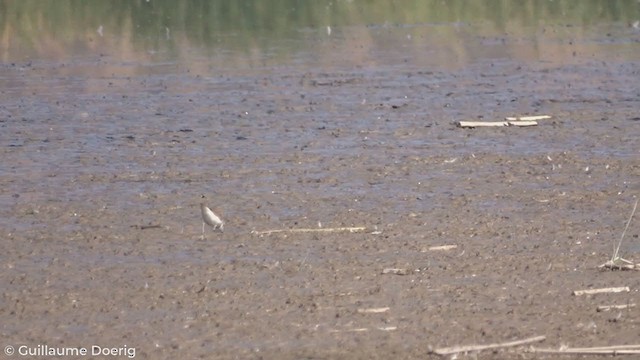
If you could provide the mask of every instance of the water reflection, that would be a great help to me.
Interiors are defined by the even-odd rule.
[[[376,51],[387,51],[391,46],[399,55],[389,60],[446,66],[463,65],[476,56],[485,56],[483,49],[508,41],[513,44],[507,56],[544,58],[546,53],[554,53],[553,58],[573,55],[579,50],[565,44],[540,45],[561,35],[578,38],[587,36],[599,38],[607,35],[597,33],[602,24],[624,27],[640,18],[638,1],[561,0],[553,1],[522,1],[408,0],[364,1],[360,0],[308,1],[291,0],[273,1],[178,1],[168,0],[108,1],[79,1],[69,0],[47,1],[32,0],[14,1],[0,1],[0,57],[4,63],[43,60],[65,62],[81,59],[98,59],[107,57],[110,61],[140,63],[177,62],[207,60],[203,67],[230,68],[256,68],[281,64],[290,66],[303,61],[306,65],[330,66],[340,64],[363,66],[376,64]],[[585,49],[591,53],[600,49]]]

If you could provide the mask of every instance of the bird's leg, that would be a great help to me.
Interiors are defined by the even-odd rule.
[[[202,240],[204,240],[205,236],[205,223],[203,220],[202,225]]]

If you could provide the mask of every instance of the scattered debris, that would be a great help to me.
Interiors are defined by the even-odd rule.
[[[368,328],[355,328],[353,329],[340,330],[336,329],[329,330],[330,333],[349,332],[365,332],[369,330]]]
[[[406,275],[408,274],[408,270],[407,269],[397,268],[386,268],[382,270],[382,274],[389,274],[402,275]]]
[[[469,352],[500,348],[509,347],[519,346],[535,342],[545,341],[546,337],[544,336],[536,336],[529,338],[510,342],[481,345],[457,346],[455,347],[441,348],[433,350],[433,353],[443,356]]]
[[[534,126],[538,125],[537,120],[551,119],[551,115],[535,115],[533,116],[525,116],[505,117],[505,121],[461,121],[457,122],[457,126],[464,128],[488,127],[520,126],[518,127]]]
[[[583,290],[579,290],[573,291],[573,295],[578,296],[585,295],[589,295],[605,293],[611,293],[628,292],[630,291],[629,287],[612,287],[608,288],[591,289]]]
[[[637,306],[636,305],[635,303],[629,303],[631,304],[613,305],[602,305],[597,307],[597,312],[603,312],[613,310],[621,310],[633,307]]]
[[[368,328],[355,328],[351,329],[344,329],[346,330],[334,329],[328,331],[331,333],[352,332],[365,332],[371,330]],[[380,327],[372,328],[373,330],[388,331],[392,331],[397,330],[397,326],[388,326],[384,327]]]
[[[616,346],[595,347],[585,348],[570,348],[566,347],[558,349],[536,348],[532,348],[527,351],[534,353],[559,354],[593,354],[612,355],[635,354],[640,354],[640,345],[618,345]]]
[[[363,308],[357,309],[357,312],[362,314],[367,313],[381,313],[386,312],[390,310],[390,307],[382,307],[378,308]]]
[[[384,327],[379,327],[376,329],[383,331],[393,331],[397,329],[397,327],[395,326],[388,326]]]
[[[505,117],[505,120],[510,121],[533,121],[549,119],[552,117],[549,115],[533,115],[535,116],[531,116],[511,117]]]
[[[635,264],[631,261],[624,259],[619,256],[619,252],[622,242],[635,213],[637,208],[638,202],[638,198],[633,207],[632,211],[616,247],[614,243],[614,248],[612,256],[610,260],[599,266],[600,269],[623,270],[640,270],[640,264]]]
[[[451,245],[447,245],[433,246],[426,248],[428,249],[424,249],[420,252],[433,251],[445,251],[455,249],[459,246],[452,244]]]
[[[515,126],[523,127],[530,126],[536,126],[538,123],[535,121],[521,121],[516,121],[461,121],[457,122],[457,125],[462,128],[488,127],[494,127]]]
[[[640,271],[640,264],[636,264],[631,261],[625,259],[618,256],[616,259],[608,261],[598,266],[599,269],[603,270],[607,269],[612,270],[636,270]]]
[[[348,232],[352,233],[359,232],[363,232],[368,229],[365,227],[338,227],[336,228],[307,228],[279,229],[260,231],[251,230],[251,234],[256,235],[268,235],[276,233],[296,233],[319,232]],[[375,231],[371,233],[378,234],[382,232]]]
[[[136,228],[142,230],[158,228],[161,228],[162,226],[158,224],[150,224],[148,225],[131,225],[131,227]]]

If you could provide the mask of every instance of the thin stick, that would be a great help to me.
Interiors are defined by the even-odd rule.
[[[535,116],[531,116],[511,117],[505,117],[505,120],[512,121],[532,121],[549,119],[552,117],[548,115],[533,115]]]
[[[308,249],[307,253],[302,261],[300,265],[301,266],[305,263],[310,253],[311,249]]]
[[[619,241],[617,248],[614,248],[614,253],[611,260],[612,262],[616,259],[618,258],[619,251],[624,237],[629,226],[631,222],[637,208],[639,198],[638,200],[637,198],[632,211],[632,212],[627,223]]]
[[[389,311],[391,309],[388,307],[382,307],[378,308],[361,308],[357,309],[357,312],[362,314],[369,313],[381,313]]]
[[[446,245],[436,246],[432,246],[427,249],[429,251],[444,251],[454,249],[458,248],[456,247],[458,246],[454,244],[452,245]]]
[[[329,330],[330,333],[349,332],[365,332],[369,330],[368,328],[356,328],[352,329],[344,329],[346,330],[333,329]]]
[[[534,349],[530,352],[538,353],[555,354],[587,355],[591,354],[592,355],[623,355],[640,354],[640,350],[633,350],[631,349],[627,350],[621,349],[623,350],[594,350],[574,351],[570,349],[566,350],[541,349]]]
[[[600,312],[604,311],[617,310],[627,309],[628,308],[634,307],[637,305],[634,303],[629,303],[631,304],[613,305],[602,305],[597,307],[597,311]]]
[[[285,232],[290,233],[297,233],[320,232],[347,232],[347,231],[352,233],[365,231],[368,228],[364,227],[339,227],[337,228],[309,228],[287,229],[278,229],[262,231],[251,231],[251,234],[258,235],[268,235],[276,233],[281,233]]]
[[[379,327],[376,329],[383,331],[393,331],[397,330],[397,327],[395,326],[388,326],[384,327]]]
[[[406,269],[400,268],[386,268],[382,270],[382,274],[389,274],[402,275],[406,275],[410,272]]]
[[[142,230],[153,229],[162,227],[162,225],[158,224],[151,224],[147,225],[131,225],[130,227]]]
[[[628,349],[626,350],[635,349],[637,350],[640,349],[640,345],[614,345],[612,346],[593,347],[579,348],[570,348],[570,349],[575,351],[588,350],[621,350]]]
[[[544,340],[547,338],[544,336],[537,336],[525,339],[509,342],[492,344],[484,345],[477,345],[463,346],[444,348],[436,349],[432,352],[439,355],[450,355],[458,353],[463,353],[473,351],[480,351],[482,350],[517,346],[535,342],[539,342]]]
[[[630,291],[629,287],[613,287],[609,288],[590,289],[584,290],[577,290],[573,292],[573,295],[577,296],[584,295],[588,295],[604,293],[609,293],[628,292]]]
[[[461,121],[457,122],[458,126],[463,128],[468,127],[472,128],[477,127],[495,127],[514,126],[518,126],[522,127],[527,126],[534,126],[538,124],[536,121],[523,121],[517,120],[519,121]]]
[[[612,355],[635,354],[640,354],[640,345],[621,345],[617,346],[600,347],[586,348],[575,348],[559,349],[537,348],[532,348],[527,351],[534,353],[559,354],[595,354]]]
[[[333,329],[329,330],[330,333],[351,332],[364,332],[369,331],[369,328],[356,328],[352,329],[344,329],[346,330]],[[374,329],[376,329],[382,331],[393,331],[397,330],[397,326],[388,326],[384,327],[378,327]]]

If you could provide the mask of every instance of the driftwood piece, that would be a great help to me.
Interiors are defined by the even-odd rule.
[[[519,126],[521,127],[530,126],[534,126],[538,125],[537,121],[540,120],[550,119],[552,117],[549,115],[534,115],[532,116],[525,116],[505,117],[505,121],[461,121],[457,122],[457,126],[464,128],[487,127]]]
[[[614,346],[597,347],[581,348],[563,348],[559,349],[539,348],[532,348],[527,351],[529,352],[547,354],[566,354],[579,355],[581,354],[586,355],[590,354],[611,355],[640,354],[640,345],[618,345]]]
[[[510,121],[533,121],[549,119],[552,117],[549,115],[532,115],[534,116],[530,116],[510,117],[505,117],[505,120]]]
[[[158,224],[150,224],[148,225],[131,225],[131,227],[136,228],[142,230],[150,229],[161,228],[162,226]]]
[[[598,306],[596,310],[599,312],[601,312],[613,310],[621,310],[633,307],[637,306],[636,305],[635,303],[630,303],[630,304],[610,305],[604,305]]]
[[[433,353],[444,356],[449,355],[460,353],[464,353],[468,352],[477,351],[500,348],[518,346],[523,345],[535,342],[539,342],[544,340],[547,338],[544,336],[537,336],[529,338],[515,341],[482,345],[457,346],[455,347],[441,348],[433,350]]]
[[[432,246],[425,249],[424,248],[422,252],[431,251],[445,251],[455,249],[457,248],[457,245],[453,244],[452,245],[448,245]]]
[[[365,332],[370,330],[367,328],[354,328],[352,329],[333,329],[329,330],[330,333],[334,333],[349,332]]]
[[[576,348],[572,348],[572,350],[616,350],[629,349],[633,349],[640,350],[640,345],[636,344],[632,345],[614,345],[610,346],[592,347]]]
[[[397,327],[395,326],[387,326],[383,327],[377,327],[378,330],[385,331],[393,331],[397,330]]]
[[[462,128],[488,127],[494,127],[515,126],[523,127],[530,126],[536,126],[538,123],[535,121],[522,121],[520,120],[512,121],[506,120],[508,121],[461,121],[457,122],[457,125]]]
[[[256,235],[268,235],[278,233],[309,233],[316,232],[320,233],[341,232],[348,232],[352,233],[359,232],[363,232],[368,229],[365,227],[339,227],[335,228],[303,228],[283,229],[279,229],[260,231],[251,230],[251,234]]]
[[[598,266],[599,269],[604,270],[633,270],[640,271],[640,263],[637,264],[625,259],[621,258],[616,258],[618,259],[608,261]]]
[[[382,274],[387,274],[402,275],[406,275],[410,272],[406,269],[400,268],[386,268],[382,270]]]
[[[388,307],[382,307],[378,308],[361,308],[357,309],[357,312],[362,314],[377,313],[383,313],[388,311],[391,309]]]
[[[354,332],[366,332],[370,330],[369,328],[355,328],[351,329],[332,329],[328,331],[331,333]],[[397,330],[397,326],[383,326],[385,327],[380,327],[372,328],[373,330],[388,331],[393,331]]]
[[[630,291],[629,287],[612,287],[608,288],[590,289],[583,290],[579,290],[573,291],[573,295],[577,296],[586,295],[590,295],[604,293],[611,293],[628,292]]]

